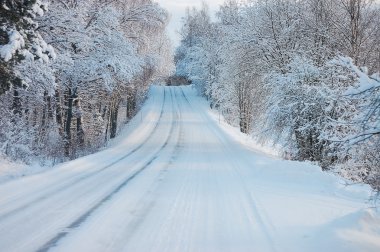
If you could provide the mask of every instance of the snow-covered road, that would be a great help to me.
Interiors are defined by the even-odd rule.
[[[63,164],[47,172],[11,181],[0,185],[0,251],[158,251],[292,251],[380,251],[380,224],[376,213],[366,210],[368,206],[365,201],[368,194],[368,187],[344,187],[343,181],[334,176],[320,172],[320,168],[307,164],[280,160],[247,147],[225,128],[221,127],[202,99],[196,96],[190,87],[154,87],[141,113],[135,117],[127,128],[111,147],[98,153]]]

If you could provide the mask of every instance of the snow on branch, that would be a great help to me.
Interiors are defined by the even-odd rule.
[[[12,30],[7,32],[9,37],[8,40],[9,40],[8,44],[1,46],[0,47],[0,55],[2,59],[6,62],[7,62],[12,59],[13,55],[19,50],[25,46],[25,41],[22,35],[16,30]]]

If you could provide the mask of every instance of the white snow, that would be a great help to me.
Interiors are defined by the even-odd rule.
[[[25,58],[25,60],[30,61],[34,61],[34,55],[29,51],[24,49],[24,50],[21,51],[21,56],[22,54]]]
[[[141,114],[137,115],[119,138],[115,140],[111,147],[98,153],[63,164],[50,171],[4,183],[0,188],[0,248],[5,251],[118,251],[301,251],[380,251],[380,216],[367,202],[371,192],[369,186],[359,185],[346,186],[346,181],[334,175],[322,172],[320,168],[311,164],[279,160],[270,149],[257,150],[254,144],[241,137],[235,130],[218,121],[218,115],[210,111],[204,100],[196,96],[191,87],[155,87]]]
[[[20,33],[16,30],[12,30],[8,32],[9,40],[8,44],[0,46],[0,57],[3,58],[4,61],[7,62],[11,59],[16,52],[18,50],[24,47],[25,46],[25,42],[23,38]]]
[[[43,16],[44,14],[44,9],[42,8],[46,8],[45,5],[47,6],[47,4],[45,3],[43,3],[39,0],[35,0],[37,1],[33,4],[32,9],[33,13],[35,13],[40,16]]]
[[[380,78],[379,74],[374,74],[371,76],[368,75],[368,70],[365,68],[361,68],[361,69],[354,64],[352,59],[350,58],[341,57],[340,59],[347,67],[349,69],[354,72],[357,76],[358,80],[357,86],[356,87],[352,87],[347,90],[345,94],[348,95],[356,95],[368,90],[380,87]]]
[[[24,164],[26,163],[12,161],[5,157],[1,155],[0,156],[0,184],[4,183],[17,178],[21,177],[38,173],[46,170],[50,168],[47,166],[41,166],[37,164],[30,165]]]
[[[8,6],[7,6],[5,2],[2,6],[4,9],[9,11],[10,10]]]
[[[235,127],[228,123],[224,116],[216,110],[211,109],[207,101],[199,97],[197,98],[197,102],[203,106],[204,111],[206,111],[208,115],[213,121],[219,125],[219,127],[235,141],[248,148],[252,151],[273,157],[279,159],[281,146],[277,144],[265,143],[267,144],[259,144],[257,140],[253,136],[242,133],[238,127]]]

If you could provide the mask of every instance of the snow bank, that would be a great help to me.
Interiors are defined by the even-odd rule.
[[[261,144],[256,141],[252,136],[245,134],[240,131],[238,127],[235,127],[229,124],[221,114],[214,110],[210,109],[207,112],[210,117],[221,126],[222,129],[236,141],[253,151],[267,155],[273,158],[279,158],[280,154],[279,147],[275,145],[265,144]]]
[[[30,175],[36,174],[44,171],[50,168],[49,166],[41,166],[37,164],[28,165],[24,163],[12,161],[3,155],[0,155],[0,184],[4,183],[10,180],[25,176]]]
[[[323,245],[320,245],[319,249],[327,251],[356,251],[377,252],[380,248],[380,213],[372,209],[363,209],[365,210],[360,210],[347,215],[328,223],[319,230],[314,239],[318,241],[324,240]],[[342,241],[339,243],[335,242],[338,240]]]
[[[380,241],[379,237],[380,231],[380,213],[374,210],[371,209],[359,211],[347,216],[340,220],[342,224],[337,231],[337,235],[343,239],[354,244],[360,244],[361,247],[365,246],[367,251],[377,251],[380,247]]]
[[[256,141],[253,137],[248,135],[241,132],[238,127],[235,127],[228,123],[224,116],[220,114],[217,110],[210,109],[208,102],[202,98],[198,97],[198,101],[206,112],[214,121],[216,123],[220,126],[222,130],[228,134],[232,139],[248,148],[253,151],[278,159],[280,155],[279,146],[267,144],[261,144]],[[194,88],[192,92],[195,92]],[[193,88],[193,85],[190,86]],[[196,97],[196,94],[193,95]]]

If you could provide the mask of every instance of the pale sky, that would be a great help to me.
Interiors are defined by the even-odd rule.
[[[168,32],[174,47],[178,46],[180,41],[179,36],[177,32],[181,26],[181,19],[185,14],[186,7],[190,7],[194,6],[199,8],[202,4],[202,0],[154,0],[157,2],[164,8],[168,10],[171,16],[171,20],[168,27]],[[218,6],[224,2],[224,0],[203,0],[209,7],[211,16],[214,16],[214,12],[218,10]]]

